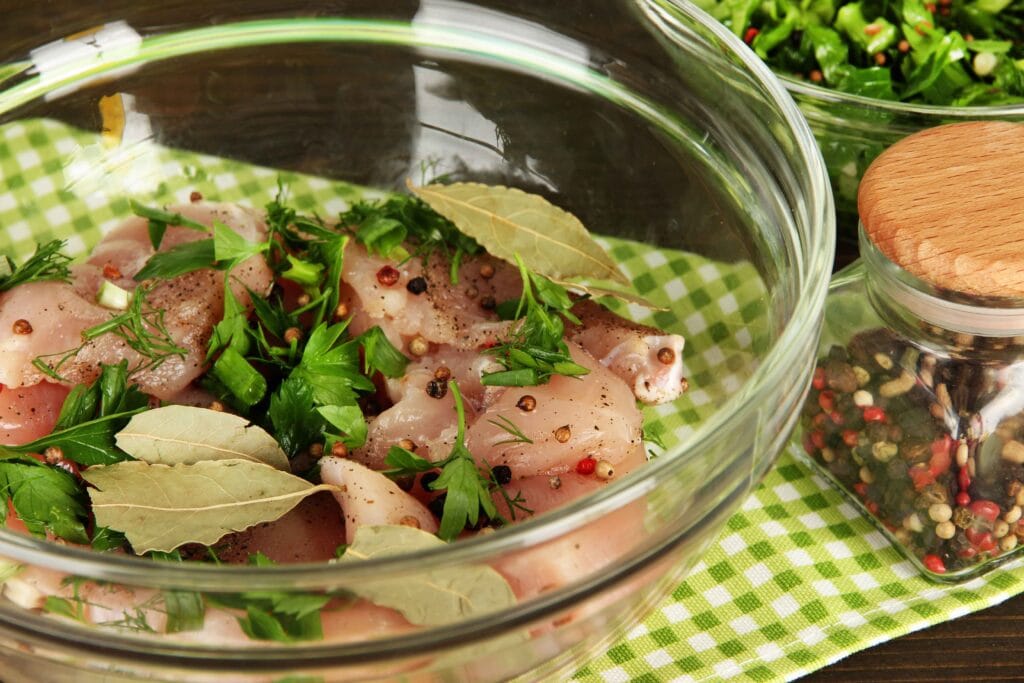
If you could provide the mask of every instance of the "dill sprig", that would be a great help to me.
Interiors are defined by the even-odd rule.
[[[66,244],[65,240],[53,240],[45,244],[38,244],[32,256],[19,266],[16,266],[10,257],[5,256],[0,264],[0,292],[9,290],[16,286],[30,282],[50,280],[68,281],[70,275],[68,264],[72,261],[70,257],[61,252]]]
[[[188,350],[178,345],[167,328],[164,320],[165,310],[150,305],[147,297],[154,287],[140,285],[134,290],[127,310],[82,332],[83,343],[77,347],[64,352],[36,357],[32,364],[43,373],[59,381],[65,380],[60,373],[61,369],[81,352],[84,347],[92,341],[106,334],[113,334],[121,339],[140,356],[138,363],[129,369],[129,374],[157,368],[173,356],[185,357]],[[48,360],[56,357],[60,359],[51,364]]]
[[[502,415],[496,419],[488,420],[488,422],[496,426],[511,435],[510,438],[500,441],[494,443],[495,446],[507,444],[521,443],[528,444],[534,444],[533,440],[526,436],[516,424],[506,416]]]

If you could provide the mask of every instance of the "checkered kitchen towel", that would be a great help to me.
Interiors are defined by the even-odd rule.
[[[798,459],[795,451],[783,455],[778,465],[728,523],[720,538],[689,576],[642,621],[623,634],[618,642],[568,678],[590,682],[619,681],[788,680],[823,666],[847,654],[916,629],[997,603],[1024,589],[1023,559],[956,587],[934,585],[919,576],[911,564],[839,494]],[[160,148],[149,142],[145,121],[128,119],[120,136],[111,140],[43,119],[0,127],[0,252],[26,256],[38,241],[67,237],[71,252],[81,253],[130,212],[126,196],[159,203],[185,202],[193,188],[215,199],[261,206],[275,195],[279,176],[290,188],[290,201],[301,209],[332,215],[366,192],[348,185]],[[685,362],[694,388],[680,404],[661,407],[649,415],[663,422],[670,439],[682,438],[722,397],[740,386],[766,342],[761,281],[749,264],[720,265],[694,255],[651,250],[636,244],[608,240],[607,246],[642,292],[672,305],[681,315],[655,314],[654,323],[684,332],[688,338]]]

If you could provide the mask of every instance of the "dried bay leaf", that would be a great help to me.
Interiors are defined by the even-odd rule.
[[[409,183],[409,189],[439,213],[451,221],[462,232],[472,237],[494,256],[515,264],[515,254],[519,255],[530,270],[551,278],[565,279],[578,277],[610,280],[628,285],[629,281],[621,272],[614,261],[590,235],[579,219],[541,197],[513,188],[472,183],[436,184],[416,187]]]
[[[227,413],[192,406],[170,405],[136,414],[116,437],[117,446],[135,458],[153,464],[191,464],[211,460],[239,459],[263,463],[283,471],[290,471],[288,458],[277,442],[270,434],[241,417]]]
[[[378,605],[399,611],[411,624],[426,626],[447,624],[514,605],[517,600],[509,584],[497,571],[486,565],[469,565],[428,571],[395,579],[369,582],[350,588],[359,596]],[[412,527],[382,525],[360,527],[338,563],[350,563],[373,558],[391,556],[446,545],[442,540],[432,534]]]
[[[236,460],[209,460],[191,464],[164,465],[130,461],[86,469],[82,473],[83,478],[95,487],[88,490],[97,525],[123,532],[137,553],[156,551],[169,552],[186,543],[213,544],[228,533],[280,518],[305,498],[319,491],[332,491],[335,487],[315,484],[262,463]]]

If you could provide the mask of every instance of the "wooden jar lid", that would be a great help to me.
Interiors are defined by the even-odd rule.
[[[874,161],[859,184],[858,207],[860,219],[869,238],[889,259],[917,277],[939,288],[977,296],[1024,298],[1024,124],[1000,122],[970,122],[937,127],[914,134],[893,145]]]

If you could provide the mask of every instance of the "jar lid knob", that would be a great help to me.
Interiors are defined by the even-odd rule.
[[[880,155],[866,171],[858,189],[858,210],[863,229],[878,249],[891,261],[918,278],[938,288],[975,296],[1024,298],[1024,124],[991,121],[959,123],[924,130],[899,141]]]

